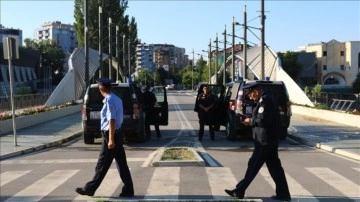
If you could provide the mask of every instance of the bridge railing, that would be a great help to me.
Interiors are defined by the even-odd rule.
[[[335,110],[341,111],[360,110],[360,94],[346,93],[321,93],[321,95],[316,97],[312,96],[313,95],[308,95],[309,99],[314,103],[323,104],[327,106],[329,108]]]
[[[14,106],[15,110],[20,109],[31,107],[44,105],[47,100],[51,94],[49,93],[45,93],[47,94],[34,94],[22,95],[18,95],[14,96]],[[6,96],[7,97],[0,97],[0,113],[1,113],[12,110],[11,105],[11,101],[10,97]]]

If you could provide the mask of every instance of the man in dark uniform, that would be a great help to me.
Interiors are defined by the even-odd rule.
[[[156,133],[158,138],[162,137],[161,136],[159,128],[159,115],[158,115],[155,107],[157,100],[155,95],[153,94],[155,93],[150,92],[150,86],[146,86],[145,88],[145,92],[143,94],[144,103],[146,115],[145,126],[145,130],[148,137],[151,137],[150,124],[151,123],[153,123],[155,128]]]
[[[198,114],[200,127],[198,141],[202,141],[203,136],[204,132],[204,127],[206,123],[208,124],[209,128],[210,136],[211,140],[214,140],[213,115],[213,109],[215,106],[215,97],[209,90],[208,86],[204,86],[203,88],[203,92],[199,97],[197,101],[198,107]]]
[[[256,105],[253,109],[252,117],[244,120],[245,124],[253,126],[254,151],[248,163],[248,167],[244,178],[237,184],[235,189],[231,190],[225,189],[226,194],[242,199],[247,188],[255,177],[264,163],[266,164],[270,174],[276,185],[276,195],[272,196],[271,199],[286,201],[290,201],[291,199],[284,171],[278,156],[278,147],[279,143],[278,124],[280,120],[280,116],[277,104],[271,95],[263,91],[261,86],[257,84],[249,85],[249,95],[250,99],[255,100]]]
[[[119,197],[134,197],[134,191],[132,179],[127,163],[125,151],[123,147],[123,138],[120,130],[123,120],[123,107],[122,100],[113,93],[111,91],[111,79],[103,78],[96,81],[99,83],[99,90],[103,97],[103,106],[100,113],[101,119],[101,130],[103,135],[103,139],[100,153],[95,170],[95,174],[92,180],[87,183],[83,188],[76,188],[76,193],[83,195],[93,196],[95,192],[100,185],[112,163],[113,159],[115,158],[118,171],[121,179],[124,184],[122,191],[119,195]]]

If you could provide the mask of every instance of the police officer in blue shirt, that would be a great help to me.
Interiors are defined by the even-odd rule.
[[[95,174],[92,180],[87,183],[84,188],[76,188],[76,193],[83,195],[93,196],[95,192],[100,185],[112,163],[113,159],[115,158],[119,174],[121,179],[124,184],[122,191],[119,195],[119,197],[134,197],[134,191],[132,179],[127,163],[125,151],[123,145],[123,138],[120,131],[123,120],[123,107],[122,100],[113,93],[111,91],[111,80],[106,78],[97,79],[99,86],[99,90],[103,97],[103,106],[100,113],[101,117],[101,130],[104,138],[103,139],[99,158],[95,170]]]
[[[284,171],[281,165],[281,162],[278,156],[279,136],[279,130],[280,116],[277,104],[273,97],[270,94],[263,90],[261,86],[256,83],[248,86],[249,90],[248,94],[250,98],[255,101],[256,105],[253,109],[252,116],[253,117],[244,119],[244,125],[251,125],[253,128],[253,132],[254,148],[253,153],[248,163],[248,167],[244,178],[237,184],[235,189],[231,190],[225,189],[225,192],[230,195],[241,199],[244,197],[245,191],[257,174],[265,162],[276,186],[276,195],[272,196],[272,199],[284,201],[291,201],[289,190]]]

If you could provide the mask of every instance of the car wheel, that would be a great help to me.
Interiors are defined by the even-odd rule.
[[[226,137],[228,140],[234,140],[235,138],[235,132],[234,125],[232,124],[228,121],[227,120],[226,127],[226,131],[225,129]]]
[[[88,134],[83,133],[85,134],[83,134],[84,139],[84,143],[87,144],[94,144],[94,139],[95,139],[92,135]]]

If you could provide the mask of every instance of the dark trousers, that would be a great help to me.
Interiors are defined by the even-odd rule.
[[[276,185],[276,195],[278,196],[285,197],[290,196],[288,186],[283,168],[282,168],[280,160],[278,156],[278,145],[262,145],[255,141],[255,147],[252,155],[248,163],[248,167],[244,178],[235,186],[238,190],[244,193],[247,188],[256,176],[259,171],[265,162],[269,172]]]
[[[203,140],[202,139],[204,133],[204,129],[206,122],[208,123],[210,135],[211,139],[214,139],[214,126],[212,125],[212,121],[210,115],[207,113],[203,112],[199,112],[198,117],[199,115],[199,123],[200,127],[199,132],[199,140]]]
[[[105,137],[103,140],[100,153],[97,164],[95,170],[95,174],[92,180],[85,185],[84,189],[88,191],[95,192],[100,185],[110,167],[113,160],[115,158],[116,163],[119,174],[121,179],[124,184],[122,191],[124,193],[134,193],[132,178],[127,163],[125,151],[123,145],[123,140],[122,136],[119,132],[114,135],[115,147],[114,149],[108,149],[108,144]]]
[[[146,123],[145,126],[145,130],[147,135],[150,136],[151,135],[150,124]],[[159,125],[154,125],[157,136],[158,136],[162,135],[160,134]]]

